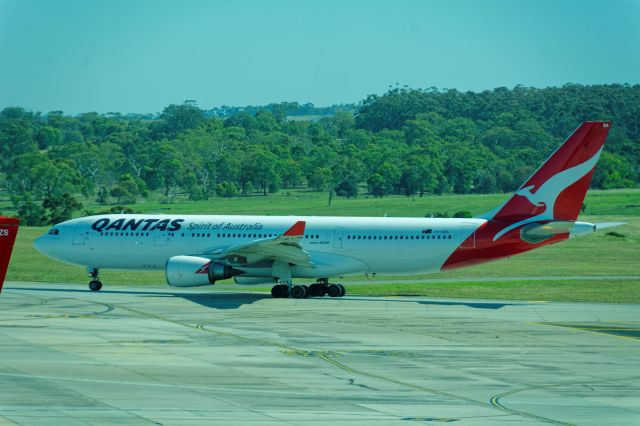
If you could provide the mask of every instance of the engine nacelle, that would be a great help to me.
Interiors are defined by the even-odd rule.
[[[212,284],[219,280],[227,279],[244,272],[227,265],[213,261],[207,258],[195,256],[174,256],[167,261],[165,272],[167,283],[172,286],[181,287],[185,287],[202,286]]]

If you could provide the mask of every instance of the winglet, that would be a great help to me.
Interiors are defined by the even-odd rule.
[[[7,270],[10,258],[19,226],[19,219],[16,218],[0,217],[0,290],[1,292]]]
[[[306,224],[306,222],[304,221],[298,221],[283,234],[283,236],[303,236]]]

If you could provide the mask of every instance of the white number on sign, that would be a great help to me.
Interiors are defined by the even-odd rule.
[[[8,236],[9,234],[9,233],[8,229],[0,229],[0,237]]]

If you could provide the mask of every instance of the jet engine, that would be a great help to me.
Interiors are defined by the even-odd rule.
[[[179,287],[185,287],[202,286],[215,283],[216,281],[230,278],[236,275],[242,274],[245,272],[222,263],[213,261],[207,258],[196,256],[181,256],[173,256],[167,261],[165,272],[167,283],[172,286]]]

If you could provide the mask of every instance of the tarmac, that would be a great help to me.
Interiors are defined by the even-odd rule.
[[[81,285],[7,282],[0,298],[0,424],[60,425],[395,425],[451,423],[463,425],[521,425],[525,424],[640,425],[640,310],[638,305],[582,303],[520,302],[491,300],[360,297],[297,299],[273,299],[267,294],[220,291],[209,288],[175,289],[168,287],[106,287],[94,294]]]

